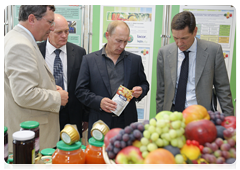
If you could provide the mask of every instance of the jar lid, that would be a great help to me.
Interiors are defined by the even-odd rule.
[[[5,125],[4,128],[4,133],[6,133],[8,129]]]
[[[24,121],[26,122],[22,122],[20,125],[21,128],[28,129],[33,129],[38,127],[39,126],[39,122],[35,121]]]
[[[52,156],[52,155],[55,151],[55,149],[51,148],[45,148],[47,149],[43,149],[41,152],[42,155],[45,156]]]
[[[24,130],[22,131],[18,131],[13,133],[12,136],[14,140],[23,141],[33,139],[35,136],[35,132],[28,130]]]
[[[8,162],[13,162],[13,154],[10,154],[8,157]]]
[[[68,125],[65,125],[64,129],[60,132],[60,136],[63,141],[67,144],[70,145],[80,140],[80,136],[77,130],[71,125],[67,124]]]
[[[61,140],[61,142],[60,140],[57,144],[57,148],[64,151],[71,151],[79,149],[81,147],[81,143],[82,142],[78,141],[71,145],[68,145]]]
[[[89,140],[89,144],[97,147],[102,147],[104,143],[105,142],[101,141],[95,140],[92,136]]]
[[[81,149],[86,149],[86,146],[85,145],[81,145]]]
[[[92,127],[91,132],[91,136],[95,138],[95,139],[99,141],[103,141],[104,139],[104,137],[110,129],[109,129],[108,125],[103,122],[102,120],[99,120],[95,122]]]
[[[4,169],[8,169],[9,161],[7,161],[4,165]]]
[[[42,156],[41,159],[44,164],[52,164],[52,156]]]

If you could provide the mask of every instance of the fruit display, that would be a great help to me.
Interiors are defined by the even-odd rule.
[[[125,129],[117,128],[112,129],[105,135],[104,142],[105,144],[104,149],[107,156],[105,163],[128,164],[233,164],[236,160],[236,117],[225,116],[224,114],[217,111],[208,111],[202,106],[198,105],[194,105],[191,107],[186,109],[182,112],[161,111],[153,118],[139,122],[135,122],[124,128]]]

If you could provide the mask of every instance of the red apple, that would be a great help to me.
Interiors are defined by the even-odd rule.
[[[118,164],[142,164],[144,160],[142,156],[142,154],[139,148],[134,146],[127,146],[118,153],[115,159],[115,162]]]
[[[214,124],[209,120],[201,119],[203,120],[199,120],[191,122],[185,127],[185,135],[186,139],[193,140],[194,140],[198,141],[200,145],[203,145],[208,142],[210,143],[214,141],[216,139],[217,135],[217,130]]]
[[[121,129],[122,131],[122,128],[114,128],[110,130],[109,130],[105,136],[104,138],[104,142],[106,149],[109,144],[110,140],[110,139],[118,134]]]

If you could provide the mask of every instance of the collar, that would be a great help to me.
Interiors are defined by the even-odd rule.
[[[47,43],[46,48],[48,49],[49,53],[49,54],[53,54],[54,52],[57,48],[52,45],[49,41],[49,39],[47,39]],[[58,49],[61,49],[62,52],[66,53],[66,45],[64,45]]]
[[[185,51],[187,51],[196,52],[197,48],[197,40],[195,36],[194,41],[190,48]],[[183,53],[178,47],[178,54],[181,53]]]
[[[102,54],[101,55],[106,57],[107,56],[106,51],[105,49],[107,44],[105,44],[102,49]],[[128,54],[124,49],[123,52],[119,55],[124,57],[127,56],[128,56]]]
[[[18,24],[18,26],[25,30],[32,38],[36,43],[36,41],[34,37],[30,31],[22,25],[20,24]]]

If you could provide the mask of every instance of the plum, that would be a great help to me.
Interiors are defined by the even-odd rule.
[[[168,145],[163,148],[169,151],[175,156],[178,154],[180,154],[180,149],[177,147],[175,147],[171,145]]]
[[[226,128],[220,125],[216,125],[217,133],[217,138],[221,138],[224,139],[224,136],[223,131],[227,129]]]

